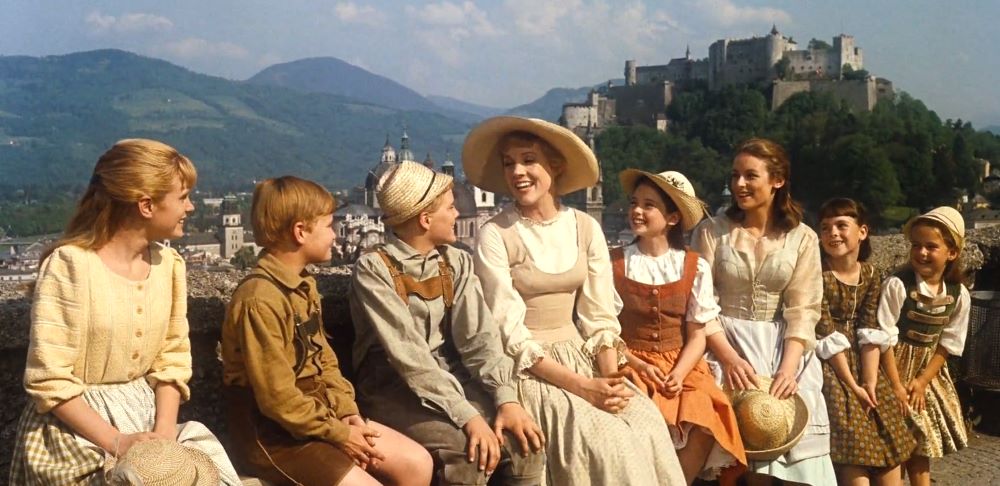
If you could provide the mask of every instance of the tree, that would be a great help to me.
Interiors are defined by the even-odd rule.
[[[244,270],[255,266],[257,262],[257,257],[254,253],[252,247],[248,246],[245,246],[238,250],[230,260],[230,263],[237,268]]]
[[[790,79],[792,74],[791,63],[789,59],[783,56],[779,61],[777,61],[774,65],[775,76],[780,79],[785,80]]]
[[[822,40],[816,38],[812,38],[808,43],[808,49],[813,50],[829,50],[832,46],[828,43]]]

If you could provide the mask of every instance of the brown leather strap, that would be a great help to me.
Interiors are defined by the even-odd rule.
[[[938,326],[942,326],[948,324],[950,320],[951,315],[936,316],[932,316],[912,310],[908,310],[906,316],[913,321],[924,324]]]
[[[397,295],[407,304],[409,294],[415,294],[423,300],[434,300],[443,296],[445,306],[448,310],[452,307],[454,300],[454,281],[452,272],[447,260],[444,256],[443,248],[440,252],[441,257],[438,263],[439,267],[439,275],[424,280],[418,281],[413,277],[402,272],[401,264],[389,255],[383,248],[379,248],[377,252],[390,272]]]

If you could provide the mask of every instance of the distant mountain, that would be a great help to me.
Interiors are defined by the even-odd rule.
[[[984,128],[983,131],[988,131],[996,135],[1000,136],[1000,126],[996,125],[991,125]]]
[[[270,66],[246,81],[252,84],[279,86],[307,93],[324,93],[353,98],[364,102],[401,110],[412,110],[436,113],[468,123],[472,123],[483,118],[473,113],[437,104],[413,90],[389,78],[373,73],[334,57],[308,58]]]
[[[464,101],[446,96],[428,95],[427,98],[437,105],[445,109],[456,111],[464,112],[479,116],[482,118],[486,118],[498,115],[506,111],[505,109],[480,105]]]
[[[315,179],[333,187],[347,187],[363,183],[363,175],[377,160],[388,133],[396,146],[403,122],[407,122],[413,151],[421,156],[429,150],[439,158],[447,151],[458,153],[467,124],[433,113],[413,111],[419,102],[404,109],[389,108],[330,94],[307,94],[285,88],[222,79],[193,72],[167,62],[117,50],[101,50],[49,57],[0,56],[0,158],[3,174],[0,185],[85,183],[99,154],[119,138],[148,137],[171,143],[194,160],[200,172],[199,186],[211,189],[248,189],[252,180],[283,174],[293,174]]]
[[[529,103],[508,110],[506,114],[539,118],[555,122],[561,117],[563,104],[584,102],[591,90],[596,89],[601,90],[607,86],[607,82],[595,85],[575,88],[552,88],[541,97]],[[611,80],[613,85],[620,85],[624,83],[624,79]]]

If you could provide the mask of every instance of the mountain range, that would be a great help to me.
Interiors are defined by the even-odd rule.
[[[375,164],[387,138],[395,147],[405,127],[413,150],[419,160],[429,153],[440,162],[446,153],[457,154],[470,124],[506,110],[472,104],[442,96],[423,96],[401,84],[335,58],[312,58],[268,67],[246,81],[235,81],[196,73],[171,63],[119,50],[101,50],[46,57],[0,56],[0,152],[5,186],[79,184],[86,181],[99,154],[118,139],[136,137],[155,138],[175,146],[195,161],[200,173],[200,187],[215,190],[247,190],[255,179],[290,173],[315,179],[333,187],[349,187],[362,183],[364,173]],[[556,120],[563,102],[578,92],[556,89],[532,103],[514,109],[517,114]]]

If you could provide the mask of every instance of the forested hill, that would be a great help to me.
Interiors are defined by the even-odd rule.
[[[774,112],[769,111],[769,102],[761,91],[743,87],[729,87],[719,91],[697,90],[678,94],[668,109],[669,126],[667,134],[643,127],[616,127],[606,130],[597,138],[597,153],[603,164],[604,181],[617,181],[617,173],[630,166],[657,172],[670,169],[682,171],[692,179],[700,196],[717,206],[723,202],[722,192],[728,183],[733,147],[744,139],[758,135],[776,140],[788,150],[792,163],[792,194],[814,212],[824,200],[837,196],[854,197],[867,205],[880,226],[896,226],[913,213],[941,204],[953,205],[962,197],[984,193],[980,185],[984,167],[979,160],[1000,161],[1000,136],[977,130],[968,122],[941,119],[922,102],[902,92],[893,99],[880,102],[871,113],[855,113],[828,94],[802,93],[793,96]],[[611,203],[623,199],[619,184],[613,182],[604,184],[605,201]],[[987,194],[995,206],[1000,204],[1000,194]]]
[[[253,179],[288,173],[313,178],[336,188],[361,184],[364,172],[376,163],[387,133],[397,145],[403,122],[407,124],[413,150],[420,155],[430,151],[439,158],[447,151],[458,153],[467,124],[433,113],[397,110],[335,95],[302,93],[285,88],[234,81],[195,73],[167,62],[117,50],[103,50],[48,57],[0,56],[0,159],[4,172],[1,186],[53,186],[86,182],[98,155],[118,139],[130,137],[157,138],[175,146],[195,161],[200,173],[199,186],[216,190],[247,189]]]

